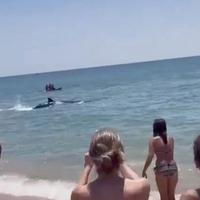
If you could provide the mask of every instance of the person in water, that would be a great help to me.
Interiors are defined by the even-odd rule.
[[[50,83],[48,84],[46,84],[45,89],[46,91],[50,91],[55,90],[54,84]]]
[[[143,178],[139,178],[137,174],[129,167],[124,163],[123,154],[124,156],[124,149],[119,136],[115,130],[108,128],[104,128],[95,132],[91,139],[91,141],[89,149],[89,153],[85,153],[85,159],[84,168],[78,184],[72,192],[71,196],[71,200],[133,200],[148,200],[150,190],[150,186],[147,180]],[[97,173],[97,177],[94,181],[89,181],[89,176],[93,167],[94,165]]]
[[[142,175],[143,177],[147,177],[146,171],[150,165],[155,154],[157,159],[155,165],[154,171],[155,173],[155,177],[158,189],[160,194],[161,200],[174,200],[175,198],[175,190],[178,180],[178,172],[176,163],[174,160],[174,141],[173,137],[171,137],[167,136],[167,130],[166,123],[164,119],[155,119],[154,123],[153,124],[153,136],[149,141],[149,148],[147,157],[143,170]]]
[[[183,195],[182,193],[180,200],[200,200],[200,188],[196,188],[198,189],[191,189],[187,190]],[[196,168],[200,169],[200,135],[198,135],[196,139],[194,141],[193,148],[194,160],[196,167]]]

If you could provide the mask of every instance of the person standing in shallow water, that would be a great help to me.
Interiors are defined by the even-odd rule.
[[[147,180],[143,178],[139,178],[137,174],[130,168],[124,163],[123,158],[124,150],[118,134],[112,129],[108,128],[97,130],[92,137],[89,150],[89,153],[86,153],[85,158],[84,170],[83,171],[78,184],[72,192],[71,196],[71,200],[134,200],[148,200],[150,189],[149,184]],[[97,177],[94,181],[88,181],[90,173],[93,167],[96,167]]]
[[[200,169],[200,136],[199,134],[195,140],[194,139],[193,150],[194,156],[194,160],[196,167],[196,168]],[[200,200],[200,188],[196,188],[198,189],[191,189],[187,190],[184,194],[183,193],[180,200]]]
[[[143,177],[147,177],[146,171],[150,165],[155,154],[157,159],[156,160],[154,171],[155,173],[155,177],[161,200],[175,200],[175,190],[178,180],[178,172],[176,163],[174,160],[174,141],[173,137],[171,137],[167,136],[167,130],[166,123],[164,119],[155,119],[153,125],[153,136],[149,141],[149,148],[147,157],[143,170],[142,175]]]

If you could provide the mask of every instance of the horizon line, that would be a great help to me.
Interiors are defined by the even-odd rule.
[[[48,71],[38,72],[30,73],[20,74],[12,75],[0,76],[0,78],[5,78],[21,76],[32,75],[36,75],[48,73],[52,73],[68,71],[81,70],[81,69],[84,70],[96,68],[111,67],[117,65],[117,66],[124,65],[137,64],[151,62],[164,61],[176,59],[191,58],[196,57],[200,57],[200,55],[195,55],[193,56],[184,56],[168,58],[163,58],[155,60],[154,59],[150,60],[142,61],[131,62],[114,64],[102,65],[92,66],[84,67],[80,67],[69,69]]]

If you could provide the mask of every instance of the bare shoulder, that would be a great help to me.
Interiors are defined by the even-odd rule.
[[[196,190],[190,189],[191,190],[187,190],[184,194],[181,195],[181,200],[200,200],[200,190],[199,192],[200,189]]]
[[[149,144],[154,145],[156,145],[160,143],[161,142],[161,138],[158,136],[154,136],[156,137],[152,137],[149,141]]]
[[[174,138],[172,136],[168,136],[168,140],[174,142]]]
[[[127,195],[131,198],[129,199],[134,199],[138,200],[142,199],[147,200],[149,196],[150,190],[150,185],[147,179],[143,178],[138,179],[134,180],[126,179],[125,190],[127,193]]]
[[[72,191],[71,196],[71,200],[87,199],[88,194],[87,187],[85,186],[78,186]]]
[[[155,136],[155,137],[150,138],[151,143],[152,142],[160,140],[160,137],[159,136]]]

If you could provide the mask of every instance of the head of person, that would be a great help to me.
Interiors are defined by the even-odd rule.
[[[155,119],[153,125],[153,135],[154,137],[159,136],[163,139],[163,141],[166,145],[167,141],[167,128],[166,121],[164,119],[160,118],[159,119]]]
[[[89,155],[90,155],[96,167],[97,173],[100,174],[104,173],[105,174],[109,174],[116,170],[118,170],[120,165],[123,161],[123,155],[124,149],[120,139],[119,135],[116,130],[109,128],[103,128],[98,130],[97,130],[92,137],[91,140],[89,151]]]
[[[193,147],[194,155],[194,161],[196,165],[196,167],[200,169],[200,135],[198,135],[194,141]]]

